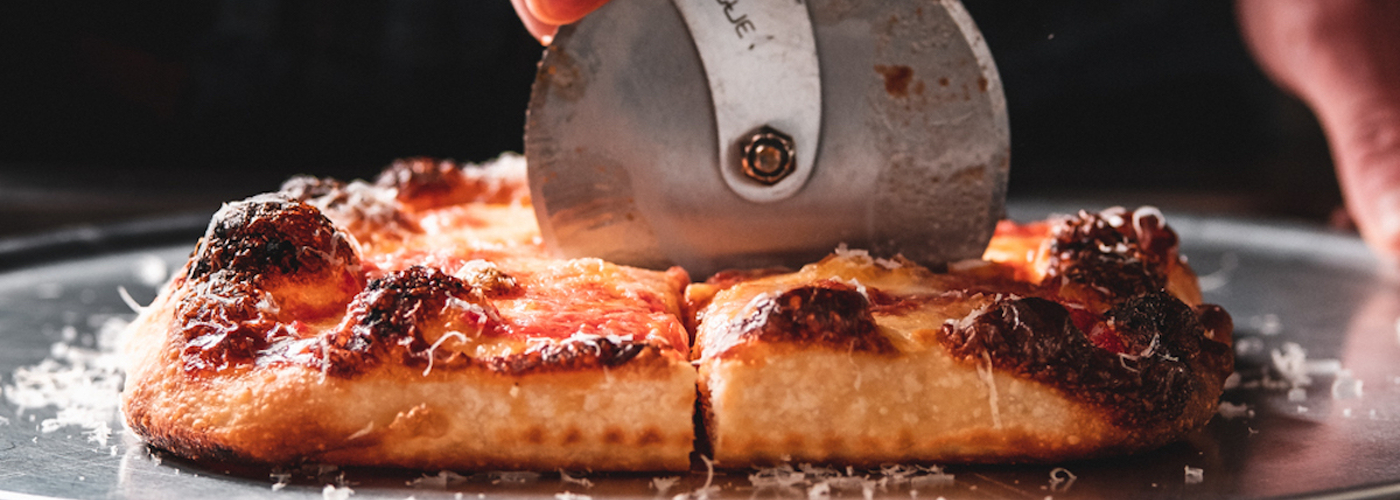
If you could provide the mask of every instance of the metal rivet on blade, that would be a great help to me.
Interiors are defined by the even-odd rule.
[[[791,136],[770,127],[765,126],[758,129],[746,139],[743,146],[742,167],[744,173],[752,179],[766,185],[776,184],[795,170],[795,145]]]

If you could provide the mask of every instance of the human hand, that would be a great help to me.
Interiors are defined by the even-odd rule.
[[[1236,6],[1243,35],[1260,64],[1275,80],[1307,103],[1317,116],[1325,131],[1348,210],[1366,242],[1383,258],[1400,267],[1400,2],[1381,0],[1240,0]]]
[[[604,4],[609,0],[510,0],[528,31],[543,44],[548,45],[559,26],[575,22]]]

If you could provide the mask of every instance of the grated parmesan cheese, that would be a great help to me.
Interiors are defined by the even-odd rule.
[[[679,494],[673,497],[673,500],[685,500],[689,499],[698,500],[708,500],[712,494],[718,493],[721,489],[718,485],[713,485],[714,471],[713,460],[702,454],[698,455],[706,466],[707,472],[705,483],[699,488],[691,492]]]
[[[1184,466],[1184,483],[1190,485],[1199,484],[1203,482],[1203,469],[1199,468],[1194,468],[1188,465]]]
[[[1002,427],[999,410],[998,395],[993,373],[994,368],[988,351],[982,351],[982,357],[985,364],[979,362],[976,367],[978,375],[986,385],[988,390],[988,400],[990,407],[991,416],[994,428],[999,429]]]
[[[1353,377],[1350,370],[1339,370],[1331,388],[1332,397],[1339,400],[1350,399],[1359,399],[1362,395],[1362,381]]]
[[[1232,390],[1241,387],[1242,375],[1237,370],[1227,377],[1223,383],[1223,390]]]
[[[285,472],[273,472],[268,475],[274,482],[271,486],[271,491],[278,491],[286,487],[291,481],[292,474]]]
[[[426,367],[422,374],[425,377],[429,375],[433,367],[436,349],[442,345],[446,340],[455,338],[461,343],[465,344],[469,341],[466,336],[460,332],[454,331],[449,331],[441,336],[431,345],[427,351],[428,362]]]
[[[1249,322],[1252,328],[1256,329],[1261,334],[1267,336],[1273,336],[1281,333],[1282,329],[1281,321],[1277,315],[1271,313],[1258,316],[1254,316],[1250,318]]]
[[[13,384],[3,387],[4,398],[17,407],[18,413],[52,407],[58,410],[55,416],[41,421],[37,429],[46,434],[72,426],[82,427],[88,440],[106,449],[112,432],[109,422],[119,421],[119,398],[123,376],[120,356],[116,352],[120,334],[128,321],[122,318],[106,315],[90,317],[88,323],[96,325],[95,342],[97,349],[78,348],[62,341],[51,346],[50,356],[35,365],[16,369],[12,376]],[[71,341],[78,341],[76,329],[69,325],[62,329],[63,335]],[[33,422],[35,414],[29,413],[29,419]]]
[[[335,485],[327,484],[322,491],[323,500],[346,500],[355,493],[351,488],[345,487],[337,488]]]
[[[137,259],[132,268],[134,277],[142,284],[153,288],[161,286],[169,276],[169,271],[166,262],[158,256],[151,254],[144,254]]]
[[[869,259],[870,256],[867,250],[859,249],[851,249],[845,242],[841,242],[834,250],[833,253],[840,258],[856,258]]]
[[[1199,286],[1202,292],[1210,292],[1219,290],[1228,285],[1229,281],[1239,264],[1239,260],[1238,255],[1232,252],[1226,252],[1220,256],[1220,266],[1217,270],[1206,275],[1200,276],[1198,279]]]
[[[468,477],[449,471],[444,470],[435,475],[430,476],[425,474],[419,478],[413,480],[406,483],[408,486],[419,489],[429,489],[444,490],[451,486],[459,484],[467,481]]]
[[[1308,374],[1306,352],[1299,344],[1291,342],[1285,342],[1281,349],[1275,349],[1270,352],[1274,368],[1278,371],[1280,375],[1294,387],[1303,387],[1311,384],[1311,378]]]
[[[1230,420],[1241,418],[1252,418],[1256,415],[1254,411],[1244,404],[1236,404],[1226,401],[1221,401],[1218,407],[1218,414],[1223,418]]]
[[[1068,492],[1078,477],[1068,470],[1062,467],[1058,467],[1051,470],[1049,474],[1049,490],[1053,492]]]
[[[657,496],[663,496],[678,483],[681,478],[678,476],[672,476],[670,477],[655,477],[651,479],[650,486],[651,488],[657,490]]]
[[[1263,340],[1257,337],[1243,337],[1235,340],[1235,351],[1238,356],[1244,357],[1263,353],[1265,350],[1265,344]]]
[[[146,307],[139,304],[130,294],[124,286],[117,286],[118,296],[122,299],[126,306],[134,312],[140,314]]]
[[[564,470],[560,469],[559,471],[561,482],[566,483],[570,483],[579,485],[585,488],[594,488],[594,483],[588,479],[583,477],[575,477],[570,475]]]
[[[571,492],[565,491],[566,492],[557,493],[553,496],[558,500],[592,500],[591,496],[576,494]]]

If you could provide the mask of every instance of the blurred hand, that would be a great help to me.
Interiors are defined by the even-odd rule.
[[[1400,266],[1400,2],[1381,0],[1239,0],[1237,7],[1243,35],[1263,68],[1280,84],[1309,104],[1324,128],[1349,212],[1366,242],[1382,257]]]
[[[515,10],[530,33],[543,44],[548,45],[559,26],[575,22],[607,2],[609,0],[511,0]]]

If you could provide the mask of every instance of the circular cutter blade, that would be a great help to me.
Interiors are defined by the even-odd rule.
[[[668,0],[614,0],[576,24],[561,28],[544,56],[532,92],[524,143],[534,206],[547,245],[563,257],[599,257],[619,263],[656,268],[679,264],[699,278],[730,267],[798,266],[818,259],[842,244],[887,257],[899,254],[928,266],[980,256],[1003,212],[1009,161],[1009,133],[1002,84],[981,34],[957,1],[899,0],[854,3],[844,0],[808,0],[821,73],[821,132],[811,176],[795,195],[770,203],[751,202],[731,191],[721,174],[715,116],[704,66],[679,12]]]

